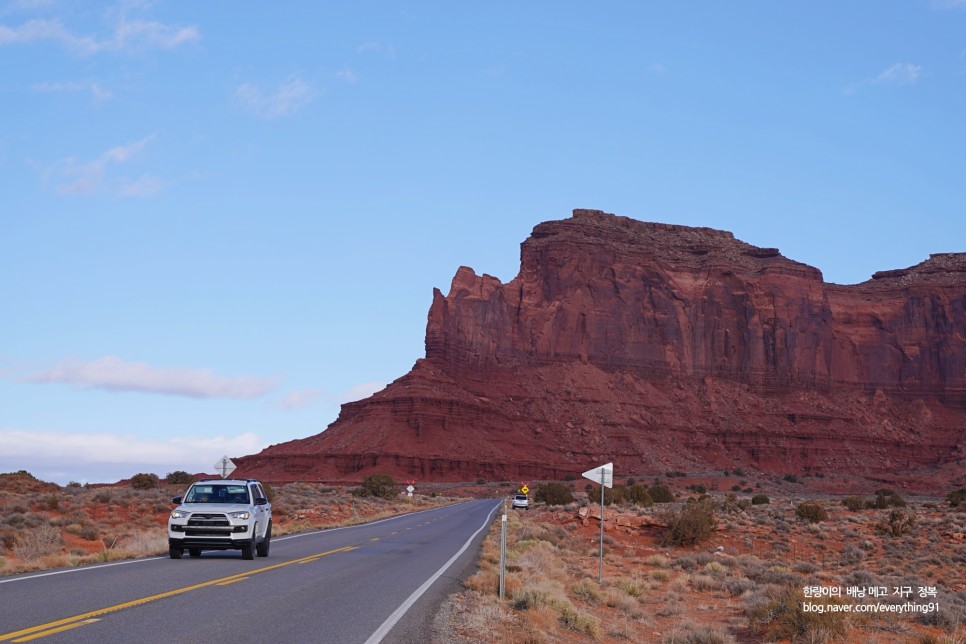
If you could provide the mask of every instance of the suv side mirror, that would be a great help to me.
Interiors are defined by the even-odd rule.
[[[182,498],[181,496],[177,496],[172,498],[172,503],[177,504],[181,504],[182,500]]]
[[[268,502],[267,498],[261,497],[256,497],[254,501],[255,505],[266,505]]]

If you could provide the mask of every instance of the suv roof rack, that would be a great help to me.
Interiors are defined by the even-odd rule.
[[[256,479],[250,478],[245,479],[235,478],[228,477],[230,478],[204,478],[198,479],[194,482],[208,482],[231,481],[239,481],[243,480],[246,482],[260,482]]]

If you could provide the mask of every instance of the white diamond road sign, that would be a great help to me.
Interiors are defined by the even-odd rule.
[[[236,469],[236,465],[226,456],[223,456],[214,466],[216,471],[224,478],[226,478]]]
[[[596,483],[601,484],[608,488],[613,488],[613,463],[609,463],[604,465],[594,468],[583,473],[582,476]]]

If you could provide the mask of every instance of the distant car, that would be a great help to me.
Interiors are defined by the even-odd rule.
[[[530,502],[528,496],[525,494],[519,493],[514,496],[511,505],[513,509],[521,508],[524,509],[529,510],[530,506]]]
[[[172,559],[181,559],[185,551],[195,558],[204,550],[241,550],[243,559],[252,560],[257,552],[258,557],[268,557],[272,530],[271,504],[260,482],[250,479],[216,479],[198,481],[192,484],[183,497],[175,497],[171,500],[179,506],[169,514],[168,527],[169,554]]]

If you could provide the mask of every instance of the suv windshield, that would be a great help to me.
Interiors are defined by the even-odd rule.
[[[226,503],[249,504],[250,502],[247,486],[241,485],[208,484],[195,484],[190,489],[183,502],[186,503]]]

